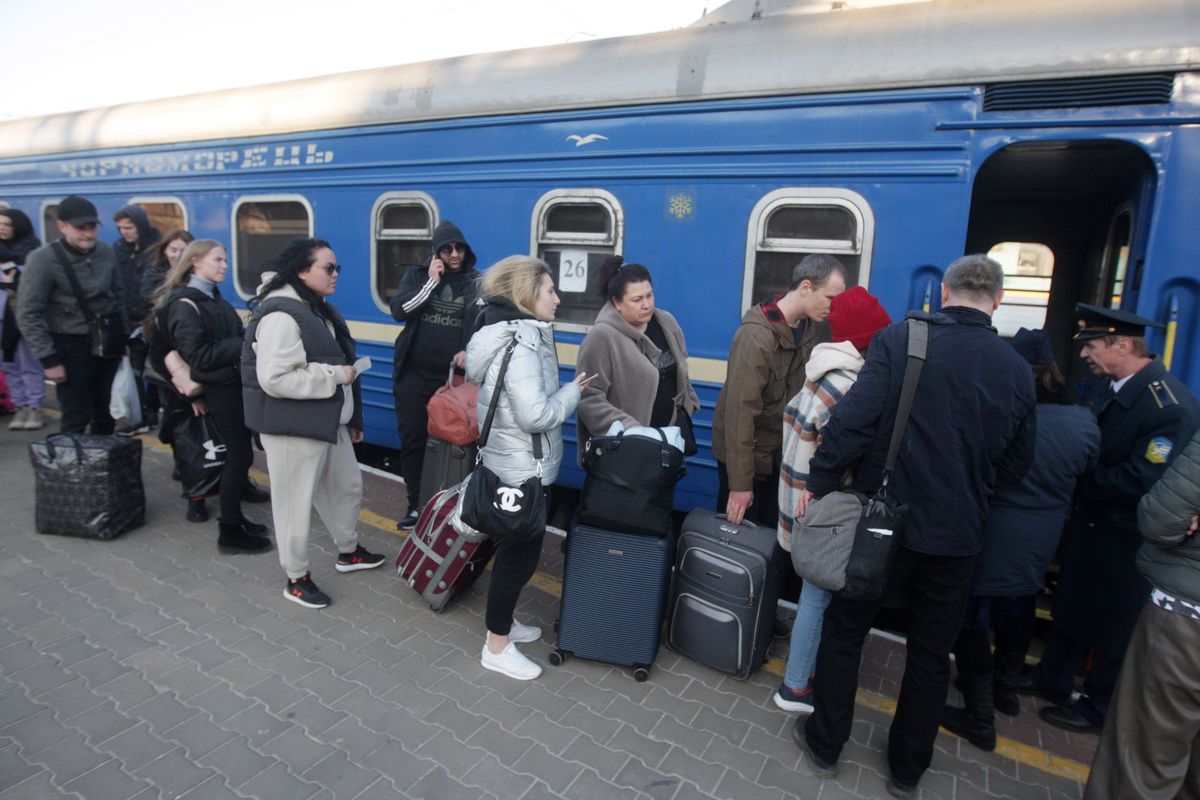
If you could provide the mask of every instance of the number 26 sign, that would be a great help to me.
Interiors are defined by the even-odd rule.
[[[560,254],[557,287],[560,292],[584,293],[587,288],[587,260],[588,252],[584,250],[562,250]]]

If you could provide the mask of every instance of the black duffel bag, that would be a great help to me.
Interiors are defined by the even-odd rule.
[[[624,431],[612,436],[593,437],[586,445],[582,462],[587,473],[583,486],[578,511],[578,521],[587,525],[616,531],[663,537],[673,531],[672,514],[675,486],[685,473],[683,452],[670,444],[662,429],[656,429],[659,441],[642,435],[629,435]]]
[[[28,446],[35,477],[35,526],[39,533],[109,540],[145,522],[145,497],[141,474],[142,444],[138,439],[95,435],[55,434]]]

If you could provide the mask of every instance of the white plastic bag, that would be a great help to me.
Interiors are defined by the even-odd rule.
[[[129,357],[124,356],[114,378],[110,398],[110,413],[114,420],[125,419],[127,427],[139,427],[142,422],[142,411],[136,384],[136,378]]]

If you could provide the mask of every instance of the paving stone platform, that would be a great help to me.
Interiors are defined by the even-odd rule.
[[[335,601],[328,610],[306,610],[282,598],[284,576],[275,555],[219,556],[216,523],[189,524],[171,474],[170,456],[153,437],[143,437],[148,523],[111,543],[34,534],[34,486],[26,445],[44,435],[0,429],[0,799],[79,797],[86,800],[266,798],[339,800],[495,798],[499,800],[646,798],[661,800],[885,797],[887,732],[903,661],[903,644],[881,634],[868,641],[854,731],[836,780],[820,780],[810,771],[790,737],[794,717],[775,708],[769,699],[781,676],[784,644],[776,643],[770,663],[747,682],[736,681],[663,649],[647,683],[636,683],[624,669],[573,659],[530,683],[515,682],[480,667],[486,574],[472,591],[443,614],[434,614],[398,580],[391,567],[345,575],[333,571],[334,548],[318,523],[310,544],[314,579]],[[1000,721],[1001,749],[988,755],[943,731],[921,798],[1078,799],[1096,737],[1073,737],[1040,725],[1029,698],[1020,718]],[[562,566],[556,538],[548,536],[541,570],[524,593],[517,615],[544,627],[543,640],[522,648],[542,665],[551,650]],[[361,536],[366,547],[395,557],[400,541],[392,522],[403,512],[403,487],[381,476],[368,475]],[[268,506],[245,506],[249,517],[269,523]]]

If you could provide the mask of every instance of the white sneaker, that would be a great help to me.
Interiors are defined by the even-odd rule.
[[[43,415],[42,409],[38,407],[31,407],[27,409],[27,414],[24,425],[24,430],[39,430],[45,427],[45,423]]]
[[[481,664],[484,668],[498,672],[518,680],[533,680],[540,676],[542,671],[541,667],[531,661],[518,650],[515,643],[510,640],[509,644],[499,653],[492,653],[485,642],[481,656]]]
[[[509,641],[516,643],[525,643],[537,641],[541,638],[542,633],[542,629],[536,626],[526,625],[514,619],[509,634]]]
[[[26,421],[29,415],[29,409],[24,407],[18,408],[13,418],[8,425],[8,429],[14,431],[25,430]]]

